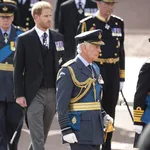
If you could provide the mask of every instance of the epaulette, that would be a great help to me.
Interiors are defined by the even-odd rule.
[[[66,67],[74,63],[75,61],[75,59],[72,59],[70,60],[64,64],[63,63],[62,67]]]
[[[24,32],[27,31],[25,28],[19,26],[15,26],[15,28]]]
[[[82,23],[92,18],[94,16],[89,16],[85,18],[81,20],[80,19],[80,23]]]
[[[120,20],[122,21],[124,20],[120,17],[112,14],[111,16]]]

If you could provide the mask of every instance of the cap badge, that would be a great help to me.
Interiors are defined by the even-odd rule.
[[[9,9],[5,6],[3,8],[4,13],[5,12]]]

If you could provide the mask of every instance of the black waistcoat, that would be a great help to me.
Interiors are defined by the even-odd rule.
[[[54,88],[55,86],[55,62],[54,58],[55,60],[54,52],[55,48],[55,44],[52,38],[51,33],[50,36],[49,48],[45,47],[47,46],[42,46],[42,55],[44,70],[43,81],[42,79],[41,87],[48,88]]]

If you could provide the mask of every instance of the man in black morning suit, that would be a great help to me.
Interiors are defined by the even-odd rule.
[[[31,14],[31,9],[36,2],[40,1],[42,0],[14,0],[18,3],[17,4],[18,9],[15,15],[15,17],[14,24],[18,26],[20,26],[26,29],[27,30],[32,28],[32,26],[33,28],[35,24]]]
[[[47,2],[42,1],[36,3],[32,8],[32,15],[34,19],[35,23],[35,27],[18,37],[16,48],[16,51],[14,59],[14,78],[15,90],[16,102],[23,107],[27,107],[27,119],[32,141],[32,149],[30,146],[29,149],[38,150],[44,150],[44,145],[46,141],[48,132],[50,128],[55,112],[55,107],[56,103],[55,98],[55,82],[58,69],[62,62],[62,57],[61,59],[59,53],[64,50],[63,43],[60,39],[61,39],[60,34],[53,31],[49,29],[51,26],[51,22],[52,6]]]
[[[79,25],[79,21],[87,16],[88,16],[96,12],[97,10],[97,8],[96,3],[91,0],[80,0],[82,1],[76,0],[70,0],[61,4],[60,9],[59,27],[58,29],[60,33],[62,33],[64,36],[64,44],[65,50],[64,57],[65,61],[67,61],[75,57],[75,53],[76,45],[74,38],[76,34],[78,25]]]
[[[104,80],[103,93],[102,105],[105,110],[111,117],[115,118],[115,108],[117,104],[119,92],[119,90],[122,90],[125,79],[125,61],[124,40],[124,21],[119,17],[112,14],[114,8],[115,0],[96,0],[98,9],[99,9],[97,13],[94,15],[86,18],[80,21],[80,24],[78,29],[78,33],[90,30],[98,29],[102,29],[102,38],[105,43],[105,45],[101,47],[102,51],[99,55],[99,57],[96,61],[101,70],[102,76]],[[103,145],[103,150],[111,150],[111,144],[112,132],[108,134],[106,142],[104,146]]]
[[[14,1],[6,0],[0,3],[0,150],[7,150],[9,146],[9,150],[17,150],[17,147],[21,131],[22,123],[18,130],[18,134],[17,134],[13,144],[10,145],[9,143],[15,131],[22,116],[22,109],[15,101],[14,95],[13,74],[13,58],[15,51],[15,43],[17,38],[19,34],[23,33],[23,32],[20,28],[15,26],[12,24],[14,17],[14,13],[16,9],[17,9],[16,4]]]

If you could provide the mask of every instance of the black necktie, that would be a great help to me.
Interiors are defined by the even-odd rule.
[[[94,81],[92,84],[93,84],[93,89],[95,102],[96,100],[96,88],[95,83],[96,81],[95,76],[94,69],[92,65],[88,65],[88,67],[90,70],[92,74],[92,77]]]
[[[79,0],[78,5],[79,8],[78,9],[79,14],[82,14],[83,12],[82,4],[81,0]]]
[[[88,65],[88,67],[90,70],[91,72],[92,70],[91,65]]]
[[[44,32],[43,37],[43,45],[48,48],[48,44],[47,39],[48,36],[47,33]]]
[[[3,36],[4,36],[4,41],[7,45],[8,39],[8,34],[5,32]]]
[[[90,70],[92,74],[93,79],[95,75],[93,66],[92,65],[88,65],[88,67]]]

